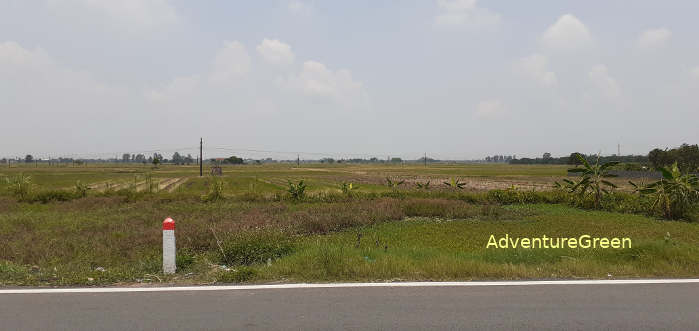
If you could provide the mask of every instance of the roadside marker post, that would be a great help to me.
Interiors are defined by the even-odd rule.
[[[170,218],[166,218],[163,222],[162,228],[163,232],[163,273],[168,274],[174,274],[176,270],[176,256],[175,233],[175,221]]]

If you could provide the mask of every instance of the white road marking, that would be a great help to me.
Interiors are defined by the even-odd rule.
[[[287,289],[330,288],[352,288],[375,287],[459,287],[482,286],[526,286],[549,285],[612,285],[635,284],[676,284],[699,283],[699,279],[634,279],[630,280],[562,280],[540,281],[482,281],[460,282],[413,282],[359,283],[310,283],[288,284],[260,285],[205,286],[156,287],[113,287],[91,288],[21,288],[0,290],[0,294],[45,294],[68,293],[112,293],[135,292],[166,292],[189,291],[217,291],[240,290]]]

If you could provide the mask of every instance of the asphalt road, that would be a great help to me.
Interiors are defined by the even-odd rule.
[[[699,283],[687,284],[550,285],[518,286],[322,288],[118,293],[80,293],[0,294],[0,330],[232,330],[255,329],[300,330],[354,329],[358,330],[423,329],[570,330],[699,330]]]

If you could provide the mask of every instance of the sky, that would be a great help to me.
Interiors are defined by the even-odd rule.
[[[697,1],[640,1],[372,0],[338,1],[284,0],[248,1],[122,0],[0,0],[0,157],[46,156],[112,157],[127,153],[195,153],[202,136],[207,156],[273,157],[285,159],[331,157],[401,157],[414,160],[425,154],[437,159],[479,159],[489,155],[541,156],[545,151],[560,157],[572,152],[614,154],[620,144],[622,154],[646,154],[651,149],[699,143],[699,26]]]

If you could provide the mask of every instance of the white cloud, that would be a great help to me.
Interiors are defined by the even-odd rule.
[[[174,96],[182,97],[191,95],[201,84],[200,76],[194,75],[190,76],[178,77],[174,79],[168,84],[162,88],[148,91],[145,94],[149,100],[157,102],[163,102]]]
[[[659,28],[655,29],[650,29],[646,30],[639,35],[637,42],[638,47],[646,49],[656,48],[661,47],[669,40],[672,35],[672,33],[669,29],[665,28]]]
[[[223,48],[218,51],[214,59],[213,66],[210,78],[213,82],[225,82],[239,77],[249,72],[251,68],[251,60],[246,48],[240,42],[234,41],[232,42],[225,42]]]
[[[287,86],[298,89],[308,96],[314,96],[336,98],[346,99],[356,95],[362,91],[362,84],[353,79],[349,70],[343,69],[333,71],[327,68],[324,64],[313,61],[305,61],[301,71],[297,76],[292,77],[287,80]]]
[[[472,10],[476,8],[476,0],[438,0],[437,3],[440,8],[449,11],[463,11]]]
[[[608,97],[613,98],[619,97],[621,94],[619,86],[616,81],[609,73],[606,66],[601,64],[597,64],[591,69],[588,74],[590,81]]]
[[[577,50],[585,48],[592,44],[592,37],[588,29],[581,21],[571,14],[567,14],[562,16],[544,32],[541,38],[541,43],[547,48],[554,50]]]
[[[289,11],[293,14],[300,15],[308,15],[312,14],[313,10],[313,6],[309,4],[302,1],[297,0],[293,0],[288,3],[287,7]]]
[[[110,24],[119,30],[131,33],[139,33],[150,30],[156,27],[169,25],[178,21],[178,16],[173,6],[166,0],[55,0],[48,0],[49,7],[53,10],[63,10],[67,13],[74,15],[76,19],[85,19],[85,17],[92,17]]]
[[[295,58],[294,54],[291,49],[290,45],[287,44],[275,39],[273,40],[268,39],[264,39],[256,48],[257,52],[268,62],[273,64],[282,65],[287,65],[293,63]]]
[[[0,112],[5,113],[11,118],[12,125],[8,122],[3,125],[3,137],[23,136],[23,144],[8,144],[5,153],[20,153],[19,148],[33,147],[36,153],[51,150],[63,150],[76,134],[94,135],[92,141],[98,141],[109,130],[102,125],[98,131],[92,124],[101,121],[110,122],[121,113],[123,109],[128,109],[130,101],[125,89],[114,88],[96,80],[89,74],[71,69],[59,63],[40,48],[28,49],[13,41],[0,42],[0,108]],[[30,131],[40,133],[36,135],[25,135]]]
[[[543,86],[549,87],[557,85],[557,77],[556,73],[548,69],[548,59],[544,56],[540,54],[533,54],[529,56],[518,60],[516,64],[516,69],[525,75],[534,80],[538,83]]]
[[[475,113],[475,117],[481,119],[493,119],[502,118],[504,111],[504,106],[501,100],[487,100],[486,101],[482,101],[477,105]]]
[[[68,100],[62,95],[62,91],[82,91],[87,95],[92,94],[104,94],[108,92],[108,88],[92,79],[90,75],[68,69],[58,64],[46,53],[41,49],[28,50],[12,40],[5,42],[0,42],[0,72],[3,78],[1,82],[8,85],[4,88],[0,88],[0,92],[10,93],[5,101],[24,99],[30,103],[43,101],[42,99],[54,97],[63,100]]]
[[[482,8],[477,6],[476,0],[437,0],[437,4],[440,9],[440,14],[435,17],[435,25],[444,28],[451,28],[464,27],[476,29],[495,26],[499,24],[501,20],[500,15],[492,12],[486,8]]]
[[[348,69],[332,70],[317,61],[305,61],[300,68],[292,68],[296,73],[283,76],[276,66],[269,67],[273,70],[253,70],[245,46],[236,41],[225,43],[224,47],[217,52],[213,60],[210,72],[198,75],[179,77],[162,87],[144,92],[145,96],[153,102],[175,104],[195,104],[209,98],[232,98],[240,102],[252,105],[260,105],[259,99],[274,100],[281,105],[303,105],[310,98],[317,98],[346,105],[353,105],[364,96],[363,85],[354,79]],[[262,55],[269,49],[290,49],[289,45],[278,43],[287,47],[268,47],[264,45],[279,45],[275,42],[265,40],[257,47]],[[282,107],[270,107],[267,101],[265,109],[284,108]],[[275,55],[270,62],[274,63],[278,59]],[[286,62],[290,59],[282,57]]]
[[[237,41],[226,41],[213,57],[209,71],[203,73],[177,77],[163,86],[158,88],[147,90],[143,93],[149,101],[161,103],[180,104],[188,102],[195,102],[208,98],[212,95],[225,90],[228,94],[230,89],[239,88],[244,85],[244,79],[252,70],[250,57],[245,46]]]

